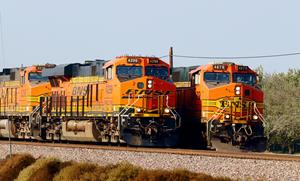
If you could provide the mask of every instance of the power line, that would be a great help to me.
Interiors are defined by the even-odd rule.
[[[183,58],[196,59],[252,59],[269,58],[280,57],[295,56],[300,55],[300,52],[297,52],[293,53],[289,53],[279,54],[265,55],[247,56],[231,56],[225,57],[227,56],[222,57],[214,56],[199,56],[181,55],[173,55],[173,57]],[[160,57],[158,58],[164,58],[168,56],[169,55],[165,55]]]

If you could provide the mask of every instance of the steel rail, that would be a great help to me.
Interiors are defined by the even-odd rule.
[[[101,145],[89,144],[85,144],[63,143],[35,142],[12,141],[11,143],[14,145],[40,146],[47,147],[68,148],[72,149],[76,148],[87,149],[95,149],[111,151],[118,151],[141,152],[148,153],[169,154],[186,155],[195,156],[218,157],[230,158],[239,159],[247,159],[264,160],[287,161],[293,161],[300,162],[300,156],[287,155],[283,154],[265,153],[241,152],[218,151],[202,150],[183,149],[167,148],[152,148],[138,147],[116,146]],[[4,140],[0,140],[0,144],[8,144],[8,141]]]

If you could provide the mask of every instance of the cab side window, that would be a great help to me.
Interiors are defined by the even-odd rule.
[[[25,84],[25,76],[21,76],[21,84]]]
[[[106,78],[107,80],[111,80],[113,78],[112,69],[114,67],[111,66],[107,68],[106,71]]]
[[[200,71],[196,71],[198,72],[192,74],[191,80],[191,84],[192,86],[199,85],[200,85],[201,76],[200,75]]]
[[[200,74],[198,73],[196,74],[195,75],[195,85],[199,85],[200,83]]]

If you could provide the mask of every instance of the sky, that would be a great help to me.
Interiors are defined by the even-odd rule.
[[[58,64],[76,62],[82,62],[86,60],[103,59],[108,60],[121,55],[163,56],[168,54],[169,47],[173,46],[175,54],[180,55],[203,56],[251,56],[300,52],[300,25],[299,21],[300,13],[300,1],[258,0],[245,1],[237,0],[153,0],[149,1],[141,0],[111,0],[107,1],[95,0],[53,0],[49,1],[31,0],[0,0],[0,8],[3,40],[2,38],[0,53],[0,71],[4,67],[15,67],[36,64],[53,63]],[[266,72],[283,72],[291,68],[300,68],[300,56],[295,56],[272,58],[225,60],[247,65],[253,68],[262,65]],[[215,61],[213,60],[176,58],[173,59],[175,66],[181,66],[200,65]]]

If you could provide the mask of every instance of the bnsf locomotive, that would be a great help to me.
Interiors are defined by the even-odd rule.
[[[177,92],[177,106],[178,112],[182,115],[184,124],[184,144],[199,144],[212,147],[212,138],[218,138],[223,142],[230,142],[234,145],[238,145],[245,148],[249,148],[253,150],[261,151],[265,149],[266,138],[264,136],[263,101],[263,93],[257,83],[257,74],[247,66],[238,65],[228,62],[217,64],[209,64],[201,66],[190,71],[190,80],[189,85],[177,82],[178,87]],[[181,72],[177,70],[177,77]],[[172,73],[176,74],[176,70]]]
[[[61,140],[93,142],[125,143],[129,145],[140,146],[174,146],[178,144],[184,147],[212,147],[212,138],[218,138],[223,142],[252,148],[259,151],[264,149],[266,140],[264,136],[263,111],[263,93],[257,84],[256,73],[248,67],[227,62],[218,64],[209,64],[199,67],[183,68],[183,76],[185,80],[189,78],[190,82],[179,82],[178,73],[178,67],[173,70],[172,79],[170,75],[172,68],[157,57],[122,56],[110,61],[97,60],[93,61],[86,61],[83,65],[78,63],[59,65],[47,64],[43,66],[34,66],[23,68],[5,69],[0,74],[0,137],[9,137],[27,139],[52,140]]]
[[[129,145],[142,146],[173,146],[177,144],[178,134],[177,130],[181,125],[181,118],[175,109],[176,99],[176,87],[170,78],[170,66],[158,58],[149,57],[123,56],[107,62],[99,60],[95,61],[88,61],[84,64],[50,65],[29,67],[3,72],[1,77],[8,80],[1,80],[0,91],[0,137],[9,137],[28,139],[86,141],[120,143],[124,142]],[[12,75],[20,74],[19,78],[13,81]]]

